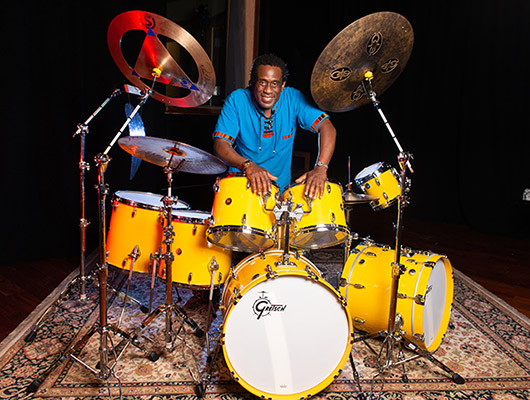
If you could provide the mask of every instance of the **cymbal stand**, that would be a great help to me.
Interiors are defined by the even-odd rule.
[[[85,180],[86,172],[90,170],[90,164],[85,161],[86,136],[89,132],[88,125],[103,108],[114,98],[123,92],[116,88],[89,117],[84,123],[79,123],[75,132],[72,137],[80,136],[80,158],[79,162],[80,178],[80,220],[79,224],[80,232],[80,256],[79,273],[59,295],[55,301],[47,308],[37,321],[32,329],[26,336],[24,340],[28,343],[33,342],[42,323],[50,311],[62,301],[71,291],[75,285],[79,283],[79,300],[84,302],[87,298],[86,293],[86,283],[88,279],[86,275],[86,227],[90,224],[85,217],[85,202],[86,198],[85,193]]]
[[[426,358],[449,374],[454,382],[461,385],[466,381],[462,377],[434,358],[430,352],[421,349],[405,337],[401,329],[403,325],[402,316],[397,313],[397,302],[400,276],[405,272],[405,266],[400,263],[402,234],[403,230],[403,215],[405,207],[410,203],[407,194],[410,189],[410,181],[406,176],[407,169],[414,173],[410,162],[412,155],[404,151],[379,106],[379,102],[373,89],[372,84],[373,75],[369,70],[365,75],[365,79],[368,83],[368,89],[363,80],[362,85],[366,96],[370,99],[380,115],[399,151],[398,162],[401,168],[400,181],[401,192],[398,198],[398,209],[395,239],[395,257],[391,267],[392,280],[391,284],[388,323],[387,331],[374,334],[369,334],[356,339],[354,341],[364,340],[369,337],[384,335],[384,341],[378,356],[379,373],[375,376],[382,375],[392,367],[401,365],[403,369],[403,380],[408,381],[405,371],[405,363],[421,356]],[[403,346],[418,354],[406,360],[403,351]],[[398,354],[394,357],[396,346]],[[398,361],[394,361],[395,357]]]
[[[149,353],[140,346],[135,338],[129,335],[115,326],[108,324],[108,306],[107,302],[108,298],[108,264],[106,260],[106,197],[109,191],[109,187],[105,182],[104,175],[110,159],[108,154],[112,147],[134,116],[149,97],[151,92],[146,92],[141,101],[133,111],[129,117],[105,151],[95,157],[96,166],[98,167],[98,183],[96,187],[98,194],[99,236],[99,264],[97,264],[98,280],[100,302],[99,307],[99,321],[90,332],[68,350],[70,358],[80,363],[101,379],[107,380],[111,375],[115,377],[114,368],[119,358],[123,353],[127,346],[131,343],[148,355]],[[99,347],[99,362],[95,369],[91,367],[74,355],[81,347],[96,331],[100,334]],[[112,343],[111,332],[120,336],[126,340],[115,348]],[[113,356],[113,361],[111,365],[109,356]]]
[[[163,239],[162,243],[165,247],[165,252],[160,256],[165,262],[165,274],[166,290],[165,303],[161,305],[149,314],[135,331],[134,337],[143,336],[143,331],[162,313],[165,317],[165,323],[164,332],[166,343],[166,350],[173,351],[175,339],[179,336],[173,331],[173,324],[172,315],[174,314],[182,320],[180,331],[184,322],[190,326],[197,337],[201,337],[204,333],[192,318],[190,318],[182,308],[173,302],[172,289],[173,291],[172,268],[172,264],[174,260],[174,256],[172,249],[173,238],[175,234],[173,230],[172,219],[172,207],[176,200],[172,195],[171,187],[172,181],[172,174],[179,170],[184,160],[180,161],[176,168],[171,168],[171,159],[166,167],[163,169],[167,176],[168,188],[168,194],[162,198],[165,220],[165,225],[163,231]]]

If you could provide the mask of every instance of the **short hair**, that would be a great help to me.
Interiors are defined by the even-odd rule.
[[[257,71],[259,66],[264,65],[276,67],[280,67],[282,74],[282,83],[286,81],[289,74],[286,63],[279,57],[273,54],[265,54],[257,57],[253,62],[250,73],[249,87],[253,88],[257,81]]]

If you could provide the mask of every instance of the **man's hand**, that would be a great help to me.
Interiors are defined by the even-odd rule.
[[[317,166],[313,169],[305,173],[296,180],[296,183],[306,181],[305,186],[304,195],[310,198],[314,199],[318,198],[322,198],[325,188],[325,184],[327,181],[327,168],[324,166]]]
[[[251,188],[253,192],[261,196],[262,195],[271,192],[271,180],[277,180],[277,177],[273,175],[265,169],[250,161],[244,166],[244,171],[251,184]]]

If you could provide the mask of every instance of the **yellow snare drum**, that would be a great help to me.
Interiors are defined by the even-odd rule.
[[[422,349],[432,352],[439,347],[448,326],[453,298],[453,282],[452,267],[446,256],[425,252],[402,252],[399,263],[404,265],[406,270],[399,279],[396,313],[400,315],[403,323],[401,330],[405,332],[404,336]],[[347,300],[347,306],[353,319],[353,324],[357,329],[372,333],[387,330],[389,314],[392,278],[392,264],[395,260],[395,251],[389,248],[365,243],[357,246],[348,258],[343,271],[340,292]]]
[[[325,281],[316,267],[303,256],[296,258],[293,252],[289,254],[288,260],[283,260],[283,250],[269,250],[261,254],[251,255],[241,261],[225,283],[222,297],[223,323],[222,344],[226,363],[234,378],[246,389],[261,398],[292,399],[311,397],[326,387],[338,376],[348,359],[353,339],[353,330],[350,316],[338,292]]]
[[[310,249],[330,247],[341,243],[348,237],[349,230],[346,224],[345,214],[342,195],[342,187],[338,184],[327,181],[325,185],[325,190],[322,198],[312,199],[307,199],[304,195],[305,183],[300,183],[289,185],[285,190],[283,194],[284,201],[290,199],[295,204],[302,204],[302,208],[304,213],[299,222],[294,220],[290,235],[290,246],[301,249]]]
[[[275,237],[273,228],[275,221],[275,215],[270,211],[274,206],[279,193],[278,185],[273,182],[270,195],[260,196],[252,192],[249,181],[245,175],[239,174],[230,174],[217,181],[214,187],[215,195],[212,210],[212,222],[207,233],[208,241],[219,246],[237,251],[250,252],[262,251],[271,247],[275,244]]]
[[[158,250],[161,244],[163,228],[163,210],[162,195],[144,192],[128,191],[116,191],[113,197],[112,204],[112,211],[106,243],[107,259],[110,264],[116,267],[130,269],[129,256],[138,245],[139,255],[135,261],[133,272],[149,273],[150,255]],[[188,204],[179,200],[172,209],[185,209],[190,208]]]
[[[174,258],[172,265],[172,281],[182,286],[192,289],[208,289],[212,283],[216,286],[223,284],[226,280],[230,269],[232,251],[214,246],[206,240],[206,232],[210,216],[208,212],[191,210],[173,210],[172,225],[175,236],[172,245],[172,251]],[[158,276],[165,279],[165,261],[161,261]],[[165,245],[161,249],[164,251]]]
[[[393,204],[401,193],[401,186],[399,182],[399,175],[395,169],[383,162],[379,162],[365,168],[355,176],[355,182],[357,185],[364,193],[378,197],[378,199],[370,202],[371,205],[374,210],[380,210],[388,207]]]

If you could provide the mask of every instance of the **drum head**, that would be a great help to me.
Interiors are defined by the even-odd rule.
[[[331,287],[302,275],[280,275],[279,277],[262,281],[245,292],[237,304],[233,305],[226,319],[224,330],[224,352],[230,370],[235,372],[241,384],[253,393],[267,397],[271,395],[294,395],[298,398],[310,394],[315,394],[331,383],[338,370],[343,367],[351,348],[350,339],[350,317],[348,311],[339,300],[338,295]]]
[[[430,348],[435,341],[441,341],[441,338],[445,333],[447,326],[445,320],[449,320],[450,307],[453,296],[448,296],[448,286],[446,266],[443,258],[437,261],[429,277],[427,288],[431,288],[425,297],[425,304],[423,308],[423,325],[424,343],[426,348]]]
[[[157,210],[161,210],[164,206],[162,201],[163,195],[146,192],[130,191],[117,191],[114,195],[116,199],[123,203],[131,205],[136,205],[141,208],[148,209]],[[183,201],[179,200],[173,205],[173,209],[188,209],[190,208],[189,204]]]
[[[358,185],[359,183],[363,184],[366,177],[370,177],[384,167],[384,163],[382,162],[378,162],[366,167],[356,175],[354,180]]]
[[[172,218],[174,222],[178,222],[198,224],[202,225],[207,224],[211,214],[205,211],[191,210],[174,209],[172,212]]]

